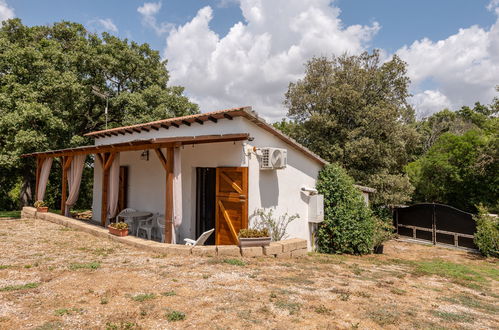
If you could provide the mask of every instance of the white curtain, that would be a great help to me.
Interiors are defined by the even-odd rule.
[[[45,158],[42,164],[41,169],[39,176],[38,187],[36,199],[38,201],[43,201],[49,176],[51,167],[52,166],[53,158]]]
[[[108,192],[107,218],[110,219],[116,216],[117,211],[118,207],[119,187],[119,181],[120,159],[120,154],[116,153],[115,157],[111,166],[109,175]]]
[[[182,188],[181,165],[181,149],[177,146],[174,150],[173,173],[174,174],[173,183],[173,218],[172,239],[172,243],[175,244],[176,242],[176,228],[180,227],[182,220]]]
[[[69,194],[66,201],[65,216],[69,216],[70,212],[70,208],[75,204],[78,199],[81,181],[84,164],[86,157],[86,155],[77,155],[73,157],[69,170],[68,171],[67,177],[69,192]]]

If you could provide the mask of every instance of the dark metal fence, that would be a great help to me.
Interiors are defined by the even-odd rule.
[[[471,214],[447,205],[437,204],[431,204],[417,204],[412,206],[396,208],[394,211],[394,224],[399,235],[432,242],[434,244],[442,244],[466,248],[477,249],[473,241],[473,236],[476,231],[476,224]]]

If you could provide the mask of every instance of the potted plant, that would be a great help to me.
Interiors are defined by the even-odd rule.
[[[375,225],[373,237],[373,252],[376,254],[382,254],[384,247],[383,243],[389,240],[394,237],[393,230],[393,226],[387,222],[377,218],[375,220]]]
[[[36,207],[38,213],[39,212],[48,212],[48,208],[45,203],[44,201],[39,200],[34,203],[34,207]]]
[[[267,246],[270,244],[271,238],[267,229],[241,229],[239,232],[239,247],[254,247]]]
[[[109,233],[113,234],[114,235],[123,237],[128,235],[128,224],[124,222],[118,222],[114,223],[111,223],[108,227]]]

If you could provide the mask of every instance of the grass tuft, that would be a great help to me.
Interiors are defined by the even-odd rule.
[[[94,270],[100,268],[101,264],[98,262],[93,262],[89,263],[72,263],[68,266],[72,270],[85,269],[90,269]]]
[[[398,323],[399,319],[399,315],[398,311],[392,308],[384,308],[377,310],[373,310],[368,313],[369,318],[379,325],[383,327],[390,325],[393,325]]]
[[[7,286],[0,288],[0,291],[13,291],[31,289],[36,288],[41,284],[39,283],[26,283],[28,284],[19,285]]]
[[[176,294],[176,292],[174,291],[169,291],[161,293],[161,295],[169,297],[167,296],[175,296]]]
[[[186,316],[186,314],[182,312],[174,310],[166,314],[166,317],[169,322],[173,322],[185,320]]]
[[[222,262],[227,264],[239,266],[245,266],[246,264],[245,262],[239,259],[223,259]]]
[[[283,300],[279,300],[274,303],[274,304],[276,307],[288,311],[290,315],[292,315],[300,311],[301,305],[300,303],[285,301]]]
[[[474,319],[473,315],[466,313],[455,313],[443,311],[432,311],[432,314],[446,321],[451,322],[456,322],[460,323],[462,322],[471,323],[475,320]]]
[[[151,300],[156,298],[156,295],[152,293],[146,293],[144,294],[140,294],[132,297],[132,300],[136,301],[141,302],[148,300]]]

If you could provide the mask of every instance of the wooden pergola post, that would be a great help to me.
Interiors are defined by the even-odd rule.
[[[102,181],[102,186],[101,219],[101,225],[104,226],[106,225],[107,215],[108,197],[109,175],[109,171],[112,164],[114,160],[115,153],[104,153],[102,156],[102,164],[103,168]]]
[[[165,203],[165,243],[172,243],[172,236],[173,214],[173,181],[174,175],[173,171],[174,155],[174,150],[173,146],[168,146],[166,150],[167,152],[166,161],[166,180]]]

